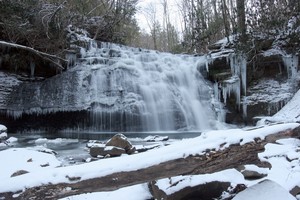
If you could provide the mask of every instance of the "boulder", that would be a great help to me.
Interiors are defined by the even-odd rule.
[[[107,157],[105,156],[109,155],[109,157],[114,157],[119,156],[126,153],[125,149],[113,146],[109,146],[103,147],[95,146],[90,148],[90,155],[93,157],[100,157],[98,156]]]
[[[131,154],[135,152],[135,148],[127,139],[125,135],[124,137],[124,135],[120,133],[115,135],[109,140],[108,140],[105,146],[107,147],[108,146],[112,146],[120,148],[125,150],[127,154]]]
[[[105,156],[104,153],[104,148],[106,147],[92,146],[89,151],[89,152],[92,157]]]
[[[104,149],[104,153],[105,151],[106,155],[108,154],[112,157],[119,156],[126,153],[125,149],[113,146],[106,146]]]
[[[105,145],[100,143],[94,142],[91,143],[87,146],[90,147],[90,155],[93,157],[100,157],[98,156],[105,157],[114,157],[119,156],[126,153],[127,154],[131,154],[135,152],[137,150],[136,149],[127,139],[123,134],[115,134],[110,140],[109,139]]]

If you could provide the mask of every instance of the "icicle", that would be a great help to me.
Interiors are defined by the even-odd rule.
[[[246,97],[247,77],[247,61],[245,56],[244,55],[240,55],[240,62],[241,70],[241,74],[240,78],[241,77],[243,92],[243,93]]]
[[[205,62],[206,66],[206,71],[209,72],[209,64],[214,60],[212,59],[210,54],[209,54],[207,55],[206,56],[206,64]]]
[[[219,87],[217,86],[219,85],[218,82],[215,82],[213,88],[214,88],[214,92],[215,98],[217,101],[220,101]]]
[[[227,102],[228,91],[227,84],[226,86],[222,88],[222,92],[224,103],[225,105]]]
[[[223,89],[223,96],[225,101],[227,99],[226,95],[230,95],[231,92],[234,92],[236,99],[236,103],[239,107],[241,103],[241,92],[246,96],[247,76],[247,60],[245,55],[243,54],[230,54],[227,59],[229,59],[232,76],[233,76],[231,80],[228,80],[226,85]],[[247,106],[243,104],[243,108]],[[226,101],[223,102],[226,104]],[[241,86],[242,86],[242,90],[241,90]]]
[[[240,105],[241,98],[240,91],[240,80],[237,76],[233,76],[232,79],[224,81],[224,84],[222,88],[222,93],[225,105],[227,102],[227,97],[231,97],[230,96],[233,92],[236,98],[236,104],[239,105]]]
[[[244,120],[247,119],[247,108],[248,102],[247,101],[247,97],[244,96],[242,106],[243,104],[243,118]]]
[[[288,76],[288,78],[293,79],[297,76],[299,61],[299,59],[297,55],[290,55],[286,56],[283,56],[283,59],[284,65],[286,68]]]
[[[32,61],[30,61],[30,77],[33,78],[34,77],[35,69],[35,63]]]
[[[76,62],[76,60],[77,58],[75,53],[70,52],[66,54],[66,59],[68,62],[68,67],[67,65],[68,68],[74,66]]]

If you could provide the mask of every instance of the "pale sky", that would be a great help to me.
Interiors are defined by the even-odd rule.
[[[136,18],[138,23],[141,28],[142,29],[146,30],[149,34],[150,30],[145,16],[143,13],[149,4],[152,3],[156,6],[157,6],[157,16],[158,22],[159,20],[162,25],[163,17],[163,8],[160,0],[140,0],[138,4],[138,13],[137,11]],[[176,5],[179,0],[167,0],[170,18],[170,22],[174,25],[177,30],[181,32],[182,29],[181,26],[182,21],[181,23],[180,13]]]

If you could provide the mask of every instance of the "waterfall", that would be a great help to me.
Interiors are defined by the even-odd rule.
[[[84,122],[83,129],[87,128],[99,131],[163,131],[186,130],[203,130],[215,128],[217,118],[212,107],[212,89],[199,72],[197,66],[200,62],[205,66],[206,58],[186,55],[175,55],[168,53],[162,53],[154,51],[128,47],[109,43],[102,43],[91,40],[88,47],[80,49],[80,58],[76,58],[76,63],[65,72],[42,82],[30,83],[24,83],[11,95],[11,99],[6,106],[8,115],[20,117],[24,114],[45,115],[49,113],[85,111],[89,113],[89,119]],[[73,56],[71,62],[75,62]]]

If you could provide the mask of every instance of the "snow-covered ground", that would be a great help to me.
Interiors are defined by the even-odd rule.
[[[115,158],[103,159],[93,162],[76,165],[59,167],[60,161],[53,155],[24,148],[10,148],[0,152],[1,162],[0,193],[11,191],[23,191],[28,188],[45,184],[67,183],[71,182],[67,177],[79,177],[83,180],[98,177],[102,177],[117,172],[133,171],[155,165],[166,161],[198,154],[205,154],[206,149],[219,149],[228,147],[231,144],[237,143],[244,144],[252,141],[256,138],[264,138],[268,135],[281,131],[298,127],[299,123],[288,123],[286,124],[278,124],[259,128],[245,129],[235,129],[212,131],[205,132],[196,138],[184,139],[174,142],[170,145],[128,156],[128,155]],[[286,139],[277,141],[277,144],[267,144],[265,152],[258,154],[261,160],[270,162],[272,165],[272,169],[263,169],[268,175],[263,179],[270,179],[289,191],[295,186],[300,184],[300,155],[299,148],[300,140],[296,139]],[[150,194],[145,184],[123,188],[112,192],[105,192],[86,194],[65,198],[68,199],[116,199],[121,196],[126,199],[148,199]],[[185,179],[181,184],[188,185],[205,180],[222,179],[229,179],[233,182],[246,184],[248,186],[255,185],[258,181],[246,181],[239,172],[235,170],[219,172],[225,176],[213,174],[200,175]],[[30,172],[19,176],[11,177],[13,173],[20,170],[24,170]],[[38,139],[37,144],[48,142],[44,139]],[[174,177],[174,179],[180,179],[180,177]],[[163,179],[159,183],[164,184]],[[135,196],[132,194],[140,194]]]

